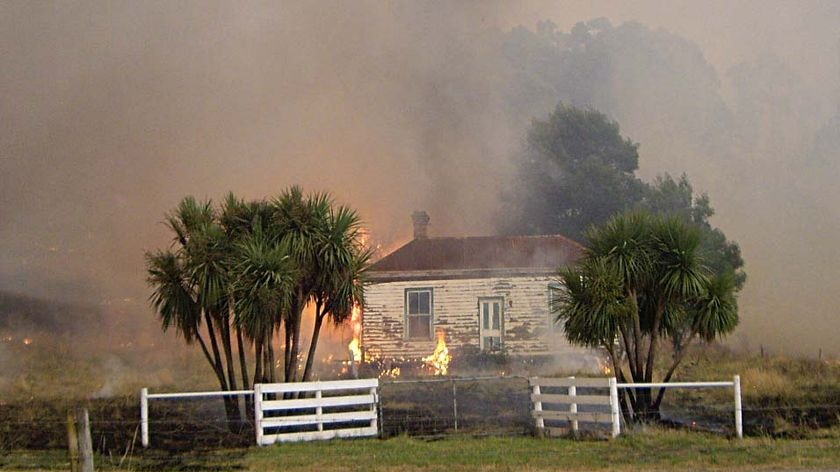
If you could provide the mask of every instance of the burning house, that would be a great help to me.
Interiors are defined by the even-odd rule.
[[[554,323],[550,308],[552,298],[558,295],[557,269],[575,262],[584,251],[581,245],[561,235],[468,237],[428,237],[429,216],[423,211],[412,214],[414,226],[414,239],[381,259],[371,267],[361,325],[361,343],[365,353],[374,358],[420,358],[447,348],[455,351],[468,345],[486,352],[502,351],[512,355],[539,356],[574,354],[583,351],[568,344],[560,326]]]

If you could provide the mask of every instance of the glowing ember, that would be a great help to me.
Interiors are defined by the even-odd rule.
[[[602,360],[599,362],[603,374],[608,375],[612,374],[612,367],[607,360]]]
[[[433,353],[429,356],[422,359],[425,365],[432,371],[434,375],[447,375],[448,371],[448,368],[452,358],[449,353],[445,340],[445,335],[443,331],[439,331],[437,334],[437,345]]]
[[[351,315],[351,323],[353,331],[353,339],[348,346],[348,348],[351,354],[353,362],[362,362],[361,339],[360,341],[361,335],[362,322],[361,315],[361,307],[354,305]]]
[[[31,338],[25,338],[23,341],[24,344],[27,345],[31,345],[33,341],[32,340]]]
[[[380,378],[386,377],[395,378],[399,377],[401,373],[401,371],[400,367],[392,367],[392,368],[385,370],[381,371],[379,375]]]

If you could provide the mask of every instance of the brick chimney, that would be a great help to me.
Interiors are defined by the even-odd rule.
[[[428,239],[427,229],[429,224],[430,218],[428,214],[424,211],[414,211],[411,216],[413,223],[414,239]]]

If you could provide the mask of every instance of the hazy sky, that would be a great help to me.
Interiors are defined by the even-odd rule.
[[[290,184],[329,191],[361,211],[377,239],[394,243],[410,236],[409,212],[425,208],[432,215],[432,234],[490,234],[499,192],[511,184],[511,158],[519,148],[527,121],[515,123],[508,109],[510,72],[499,61],[497,32],[549,19],[565,32],[578,22],[606,16],[615,26],[629,20],[674,34],[697,46],[718,77],[719,94],[733,113],[743,113],[744,90],[769,62],[796,71],[789,90],[775,90],[766,102],[791,104],[752,112],[769,123],[757,139],[699,159],[697,149],[684,148],[682,136],[665,136],[631,107],[615,111],[625,133],[641,144],[641,174],[647,179],[660,172],[688,173],[696,188],[709,193],[719,214],[712,221],[743,246],[749,280],[741,299],[743,323],[735,340],[812,354],[816,345],[840,355],[834,333],[840,331],[836,277],[840,256],[833,243],[840,235],[837,193],[829,176],[837,176],[837,159],[820,171],[801,167],[814,133],[838,111],[840,82],[840,3],[832,1],[711,1],[439,2],[54,2],[4,1],[0,7],[0,289],[56,298],[126,303],[132,313],[153,318],[145,300],[143,251],[168,244],[161,217],[185,195],[218,198],[229,190],[248,198],[269,197]],[[617,88],[616,97],[635,98]]]

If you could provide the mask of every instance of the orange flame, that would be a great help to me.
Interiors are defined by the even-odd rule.
[[[452,358],[449,354],[445,339],[445,335],[443,331],[439,331],[437,334],[437,345],[433,353],[429,356],[423,358],[422,360],[426,366],[430,368],[434,375],[447,375],[450,362],[451,362]]]
[[[353,331],[353,340],[349,343],[348,348],[351,354],[353,362],[361,362],[362,358],[361,341],[361,330],[362,326],[361,311],[361,307],[354,304],[351,315],[351,323]]]

